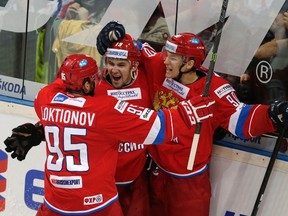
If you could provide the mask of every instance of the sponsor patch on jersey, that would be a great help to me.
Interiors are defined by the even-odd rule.
[[[230,93],[234,91],[235,91],[231,85],[229,84],[225,84],[221,86],[214,91],[216,95],[220,98],[221,98]]]
[[[153,111],[151,109],[145,108],[140,117],[140,119],[142,119],[148,121],[153,113]]]
[[[186,99],[187,96],[189,91],[189,88],[182,84],[170,78],[166,78],[163,83],[162,85],[168,89],[170,89],[171,90],[184,99]]]
[[[82,177],[80,176],[61,176],[51,175],[50,178],[50,183],[54,186],[58,188],[72,189],[81,188],[82,188]]]
[[[141,91],[140,88],[130,88],[126,89],[123,89],[107,90],[107,94],[116,98],[119,100],[133,100],[142,99]]]
[[[62,93],[57,93],[52,100],[51,103],[55,103],[62,104],[70,105],[78,107],[83,107],[86,101],[86,99],[81,97],[73,98],[69,97],[66,95]]]
[[[101,194],[97,194],[97,195],[86,197],[84,197],[83,204],[86,205],[98,204],[103,202],[103,195]]]
[[[126,108],[128,105],[128,103],[124,101],[119,100],[114,107],[115,109],[121,113],[123,113],[126,109]]]

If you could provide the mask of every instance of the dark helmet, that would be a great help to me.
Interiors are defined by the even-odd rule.
[[[73,90],[79,90],[81,89],[83,85],[83,80],[88,77],[91,81],[96,79],[98,68],[96,61],[91,57],[83,54],[73,54],[68,56],[67,56],[63,62],[59,70],[59,75],[63,82],[66,87],[67,88]]]

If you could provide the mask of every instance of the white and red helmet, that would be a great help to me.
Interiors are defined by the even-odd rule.
[[[138,42],[132,38],[129,34],[125,34],[125,36],[121,39],[117,41],[112,43],[110,47],[108,48],[106,53],[106,57],[110,58],[114,58],[130,60],[132,62],[137,62],[141,60],[141,54],[138,48]]]
[[[98,70],[97,62],[91,57],[83,54],[74,54],[67,56],[63,62],[59,70],[59,76],[63,81],[64,84],[66,88],[73,90],[79,90],[82,88],[84,79],[88,78],[92,81],[96,79],[97,74]]]
[[[195,62],[194,67],[199,68],[202,64],[205,59],[206,55],[206,47],[204,43],[201,38],[196,35],[192,33],[183,32],[173,36],[167,40],[165,45],[164,50],[169,52],[174,53],[181,55],[186,58],[194,58]]]

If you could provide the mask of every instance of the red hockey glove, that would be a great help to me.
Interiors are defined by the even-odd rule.
[[[202,122],[213,116],[213,107],[212,105],[216,102],[209,97],[195,96],[190,99],[189,100],[180,102],[178,106],[178,109],[185,123],[188,127],[189,128],[199,122]]]
[[[36,146],[40,144],[42,140],[44,140],[43,126],[38,124],[34,125],[30,123],[26,123],[26,124],[21,125],[13,129],[12,130],[12,135],[5,140],[4,143],[6,146],[5,150],[8,152],[12,152],[11,156],[12,158],[16,158],[20,161],[24,160],[29,150],[34,146]]]
[[[104,55],[109,47],[110,47],[111,43],[117,41],[125,36],[125,29],[123,25],[116,21],[112,21],[107,24],[102,29],[99,33],[97,37],[97,41],[96,44],[98,52],[102,55]]]
[[[274,124],[275,124],[278,126],[282,126],[286,124],[288,124],[288,101],[275,101],[275,102],[271,104],[269,109],[268,112],[269,115]]]

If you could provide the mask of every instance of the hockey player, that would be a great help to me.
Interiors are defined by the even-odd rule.
[[[240,102],[237,97],[233,88],[226,80],[213,73],[209,97],[216,101],[215,108],[215,112],[211,120],[203,123],[198,147],[192,172],[187,169],[187,165],[191,147],[192,140],[195,128],[191,128],[190,133],[184,132],[168,143],[179,143],[179,145],[163,145],[147,147],[154,162],[154,166],[152,171],[150,180],[151,186],[151,215],[179,216],[194,215],[201,216],[208,216],[210,203],[211,191],[208,166],[210,162],[214,131],[220,126],[235,135],[245,139],[265,133],[275,131],[276,123],[283,124],[287,124],[287,114],[288,102],[275,102],[271,106],[255,104],[248,105]],[[168,38],[163,52],[157,52],[146,43],[140,48],[151,91],[151,97],[155,110],[171,108],[176,108],[183,101],[203,94],[206,81],[206,70],[201,66],[206,56],[206,49],[204,44],[199,37],[191,33],[182,33]],[[106,49],[106,45],[119,38],[116,26],[122,24],[112,21],[105,26],[99,34],[97,38],[97,49],[101,55]],[[283,119],[279,117],[280,113],[284,114]]]
[[[143,66],[139,67],[139,62],[141,58],[141,54],[137,46],[137,42],[129,35],[124,35],[126,36],[113,44],[112,43],[105,56],[105,63],[106,69],[104,69],[101,76],[102,80],[95,90],[96,95],[110,95],[120,100],[131,101],[135,105],[152,108],[147,87],[147,83],[146,76],[143,70]],[[145,167],[147,156],[147,145],[132,142],[125,140],[119,140],[118,157],[115,180],[119,197],[119,201],[124,215],[127,216],[131,215],[144,216],[149,215],[149,199],[147,181],[147,175],[148,171]]]
[[[32,124],[25,124],[13,129],[12,136],[8,137],[4,142],[7,152],[12,152],[11,156],[19,160],[23,160],[28,152],[33,146],[38,145],[43,133],[45,135],[47,156],[45,165],[44,184],[44,202],[38,210],[37,216],[82,215],[110,215],[117,216],[123,214],[117,199],[117,192],[114,179],[118,152],[118,139],[130,140],[137,143],[154,144],[166,142],[175,138],[180,130],[196,126],[190,120],[202,121],[208,120],[211,115],[211,100],[200,97],[196,100],[181,104],[177,110],[166,110],[157,113],[149,109],[130,104],[110,96],[94,94],[97,71],[96,61],[90,57],[79,54],[67,56],[60,68],[58,79],[40,90],[34,102],[34,108],[39,120],[39,124],[43,125],[43,131],[39,130]]]
[[[149,97],[148,86],[145,72],[143,70],[143,66],[139,65],[141,58],[141,54],[137,46],[137,42],[130,35],[125,35],[125,37],[114,43],[109,47],[105,55],[105,65],[106,69],[103,72],[103,80],[96,89],[96,95],[110,95],[115,97],[120,100],[128,101],[136,105],[144,107],[152,108],[152,104]],[[137,143],[126,140],[121,140],[118,150],[118,159],[115,178],[117,189],[119,196],[119,200],[124,216],[130,216],[134,215],[141,216],[149,216],[149,201],[147,175],[148,171],[145,167],[147,156],[147,145]],[[124,52],[128,55],[123,55]]]

